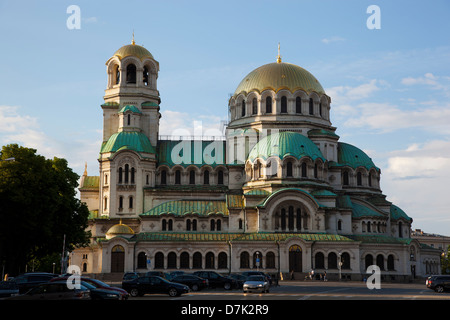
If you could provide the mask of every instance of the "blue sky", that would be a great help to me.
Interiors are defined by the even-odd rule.
[[[450,39],[450,2],[444,0],[422,1],[266,1],[262,0],[220,1],[76,1],[0,1],[0,144],[16,143],[37,149],[40,155],[65,157],[80,176],[87,161],[89,175],[98,175],[97,157],[101,142],[103,93],[106,87],[106,62],[119,47],[130,43],[134,29],[136,43],[145,46],[160,63],[158,86],[161,96],[161,134],[169,134],[176,128],[184,127],[192,131],[193,120],[202,120],[204,129],[216,127],[228,117],[227,105],[229,96],[248,73],[261,65],[275,61],[279,42],[283,61],[299,65],[314,74],[331,98],[331,120],[343,142],[354,144],[368,153],[382,170],[381,188],[388,198],[414,218],[413,228],[420,228],[424,231],[450,235],[450,200],[448,189],[450,178]],[[81,30],[71,30],[66,27],[67,9],[72,3],[81,9]],[[365,23],[370,16],[366,11],[369,5],[378,5],[381,13],[381,29],[369,30]]]

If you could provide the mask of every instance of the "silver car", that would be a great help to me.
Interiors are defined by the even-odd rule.
[[[252,275],[247,278],[243,285],[243,291],[244,293],[249,292],[260,292],[264,293],[266,292],[268,293],[270,288],[270,284],[267,280],[266,277],[259,275]]]

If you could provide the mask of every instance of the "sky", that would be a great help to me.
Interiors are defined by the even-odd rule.
[[[193,121],[201,121],[203,130],[219,129],[221,121],[228,121],[228,99],[245,76],[259,66],[276,61],[277,51],[280,42],[282,60],[305,68],[317,78],[331,99],[331,121],[341,141],[355,145],[366,152],[381,170],[381,188],[387,199],[403,209],[413,220],[412,228],[443,235],[450,235],[450,32],[450,2],[445,0],[420,1],[334,0],[325,1],[287,0],[282,1],[250,0],[208,1],[204,0],[130,1],[0,1],[0,145],[14,143],[36,149],[38,154],[51,158],[55,156],[65,158],[76,173],[82,176],[86,162],[89,175],[98,175],[98,158],[102,137],[102,103],[107,80],[105,63],[119,47],[130,43],[134,32],[136,43],[148,49],[160,64],[158,87],[161,98],[161,134],[170,135],[175,129],[184,128],[193,132]],[[70,28],[74,12],[68,8],[75,4],[80,10],[79,28]],[[368,8],[377,5],[379,15]],[[368,28],[378,22],[378,28]]]

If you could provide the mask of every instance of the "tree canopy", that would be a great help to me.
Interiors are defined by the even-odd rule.
[[[77,199],[77,191],[79,175],[73,172],[65,159],[57,158],[49,159],[37,154],[35,149],[21,147],[16,144],[2,146],[0,166],[0,259],[6,270],[5,272],[13,275],[24,271],[25,264],[32,259],[38,259],[58,252],[62,252],[64,236],[67,251],[76,247],[88,245],[89,240],[89,234],[86,230],[89,212],[87,207]]]

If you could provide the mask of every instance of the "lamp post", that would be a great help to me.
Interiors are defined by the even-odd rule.
[[[339,260],[338,264],[339,270],[339,281],[341,281],[341,275],[342,263],[343,265],[342,261],[341,252],[339,252]]]

